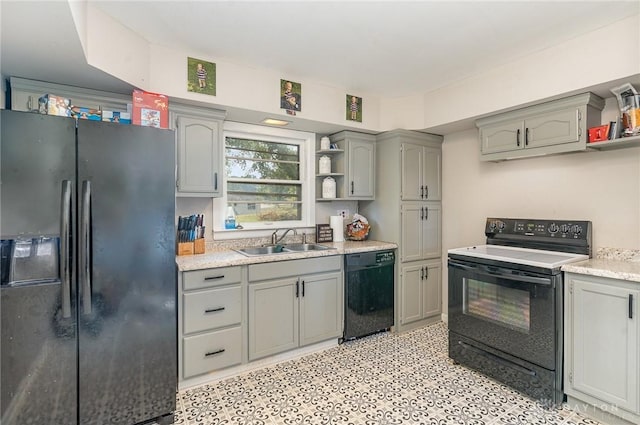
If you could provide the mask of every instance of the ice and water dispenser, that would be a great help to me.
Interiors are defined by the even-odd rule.
[[[59,280],[59,259],[60,245],[58,237],[37,237],[35,238],[13,239],[0,240],[0,251],[1,267],[0,286],[13,286],[51,282]]]

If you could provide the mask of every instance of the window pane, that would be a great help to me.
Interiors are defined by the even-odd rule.
[[[227,137],[225,151],[227,177],[236,178],[272,179],[279,180],[300,180],[300,149],[298,145]]]
[[[254,202],[267,201],[271,202],[284,201],[293,202],[302,200],[302,189],[300,184],[274,184],[251,182],[228,182],[227,186],[228,202],[241,201]]]
[[[236,214],[237,222],[241,224],[253,222],[271,222],[297,220],[301,220],[302,205],[299,203],[269,203],[265,202],[253,203],[237,202],[229,201],[228,204],[233,207]]]

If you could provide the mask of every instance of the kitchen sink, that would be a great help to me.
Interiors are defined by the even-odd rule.
[[[277,254],[285,252],[283,245],[274,245],[272,246],[248,247],[246,248],[236,249],[236,251],[248,256],[255,256],[266,255]]]
[[[298,252],[299,251],[319,251],[331,249],[330,247],[325,246],[317,244],[309,243],[297,243],[293,244],[287,244],[284,246],[286,250]]]
[[[235,251],[248,256],[257,256],[299,252],[314,251],[321,251],[331,249],[335,249],[323,245],[311,243],[293,243],[295,244],[277,245],[271,245],[256,247],[251,247],[235,249]]]

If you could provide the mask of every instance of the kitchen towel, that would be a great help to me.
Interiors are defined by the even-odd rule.
[[[344,224],[343,217],[339,215],[336,216],[330,216],[330,226],[333,230],[333,242],[344,242]]]

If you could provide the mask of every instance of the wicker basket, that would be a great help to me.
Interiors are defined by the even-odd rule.
[[[369,234],[370,226],[369,224],[360,222],[357,228],[353,223],[347,225],[346,234],[348,240],[357,241],[362,241],[367,240]]]

